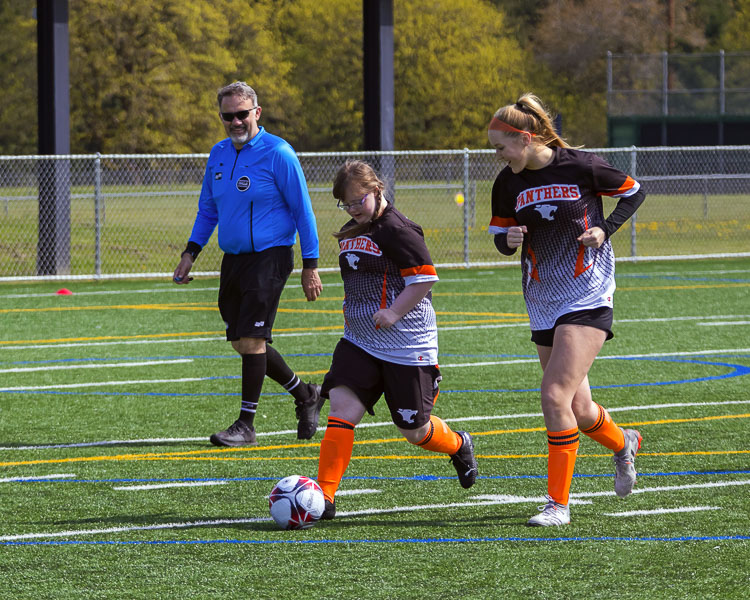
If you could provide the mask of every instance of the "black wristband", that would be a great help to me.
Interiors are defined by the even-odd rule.
[[[318,259],[316,258],[303,258],[302,261],[304,270],[305,269],[316,269],[318,266]]]
[[[187,253],[191,255],[194,262],[201,251],[203,249],[200,245],[190,240],[187,244],[186,248],[181,254],[181,256]]]

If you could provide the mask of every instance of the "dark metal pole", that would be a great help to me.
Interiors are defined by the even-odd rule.
[[[393,26],[393,0],[363,0],[364,50],[364,142],[365,150],[394,150],[394,71],[393,67],[394,49]]]
[[[68,155],[70,151],[69,98],[69,49],[68,0],[37,0],[38,77],[38,150],[40,155]],[[39,205],[37,272],[41,275],[70,273],[70,164],[68,159],[43,159],[38,163]]]
[[[394,149],[394,76],[393,59],[394,55],[393,24],[393,0],[363,0],[364,124],[364,146],[366,150],[389,151]],[[390,198],[395,201],[395,157],[391,155],[382,155],[373,161],[376,169],[380,171],[390,193]]]

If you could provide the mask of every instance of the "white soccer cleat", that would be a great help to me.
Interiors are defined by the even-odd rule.
[[[570,516],[569,505],[565,505],[557,503],[551,497],[546,496],[548,500],[547,504],[539,507],[538,508],[541,512],[528,520],[526,526],[558,526],[570,524]]]
[[[615,466],[615,478],[614,485],[617,496],[622,497],[626,497],[631,493],[636,481],[637,474],[634,463],[636,455],[641,446],[642,436],[637,430],[627,429],[623,429],[625,444],[624,448],[619,452],[614,455],[613,459]]]

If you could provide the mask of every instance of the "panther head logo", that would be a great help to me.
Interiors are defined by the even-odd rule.
[[[414,423],[414,417],[418,411],[409,409],[398,409],[397,412],[401,415],[402,419],[405,423]]]
[[[359,262],[360,258],[360,257],[355,254],[347,253],[345,256],[349,264],[350,268],[357,270],[357,263]]]
[[[544,205],[535,206],[535,210],[539,212],[544,219],[552,221],[554,220],[554,214],[557,210],[558,207],[553,205],[543,204]]]

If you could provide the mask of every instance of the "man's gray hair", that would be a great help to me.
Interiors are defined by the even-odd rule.
[[[257,94],[246,82],[237,81],[221,88],[218,92],[217,98],[219,107],[220,109],[223,98],[227,96],[237,96],[243,99],[248,99],[252,101],[253,105],[257,105]]]

